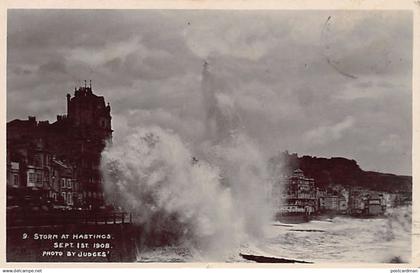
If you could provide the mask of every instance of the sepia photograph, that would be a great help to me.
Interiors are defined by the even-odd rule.
[[[6,137],[6,262],[96,263],[237,263],[324,264],[328,263],[409,264],[413,262],[412,244],[413,38],[413,12],[409,10],[294,10],[87,9],[7,9],[7,52],[6,75],[7,118]]]

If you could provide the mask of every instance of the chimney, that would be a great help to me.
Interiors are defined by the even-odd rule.
[[[66,96],[67,100],[67,115],[69,115],[70,109],[70,102],[71,96],[68,92]]]
[[[88,94],[92,94],[92,82],[93,81],[89,80],[89,87],[87,89]]]

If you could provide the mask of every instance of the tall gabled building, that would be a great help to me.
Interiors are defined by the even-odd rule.
[[[45,163],[39,171],[41,183],[19,183],[20,187],[27,187],[50,188],[54,183],[50,163],[53,157],[73,168],[73,175],[72,179],[75,185],[79,185],[77,194],[83,206],[94,208],[104,204],[102,181],[100,170],[100,158],[107,141],[111,141],[112,136],[111,119],[111,111],[110,104],[106,105],[104,97],[95,95],[90,87],[85,86],[74,90],[74,97],[67,93],[67,115],[57,115],[57,120],[51,124],[47,121],[37,122],[35,117],[31,117],[27,120],[14,120],[7,123],[7,131],[8,169],[14,173],[7,176],[15,181],[10,181],[8,185],[16,185],[16,180],[27,181],[27,177],[16,178],[16,173],[29,175],[28,162],[39,157]],[[36,145],[40,146],[35,155],[34,149],[30,148]],[[21,170],[15,170],[18,162]],[[58,193],[59,196],[65,193]]]
[[[70,160],[77,163],[76,168],[76,172],[81,188],[82,195],[87,205],[92,207],[103,204],[103,194],[102,179],[99,168],[100,166],[101,153],[105,147],[107,141],[111,141],[112,136],[111,119],[111,109],[109,104],[105,105],[104,97],[93,94],[92,88],[84,86],[74,90],[74,97],[67,93],[67,115],[60,118],[57,127],[61,127],[60,122],[64,125],[61,125],[67,130],[67,134],[71,136],[69,146],[73,150],[63,151]]]

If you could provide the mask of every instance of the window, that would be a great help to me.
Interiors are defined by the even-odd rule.
[[[73,202],[72,197],[72,193],[69,192],[67,195],[67,203],[72,204]]]
[[[11,169],[15,170],[19,170],[19,162],[11,162]]]
[[[14,174],[13,177],[13,185],[18,186],[19,184],[19,175],[18,174]]]
[[[67,186],[68,188],[72,188],[72,186],[71,179],[67,179]]]
[[[37,184],[41,184],[42,186],[42,174],[38,173],[36,175],[36,180]]]
[[[64,202],[68,202],[65,200],[67,200],[66,196],[66,192],[62,192],[61,194],[64,200]]]
[[[28,184],[33,185],[35,184],[35,173],[29,173],[28,180],[29,178]]]
[[[64,188],[66,187],[66,182],[65,178],[61,178],[61,187]]]
[[[38,154],[39,155],[35,155],[34,160],[34,165],[38,167],[43,167],[42,160],[42,155]]]

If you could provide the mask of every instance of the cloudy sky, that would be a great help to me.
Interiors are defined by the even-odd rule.
[[[124,11],[74,11],[8,10],[7,100],[7,119],[25,118],[29,115],[36,115],[38,119],[54,120],[56,114],[65,113],[66,101],[64,96],[83,80],[92,80],[95,93],[102,95],[111,103],[116,140],[130,128],[154,124],[173,129],[188,142],[194,142],[198,134],[204,130],[200,114],[202,110],[201,101],[202,67],[205,59],[209,64],[209,69],[217,82],[216,88],[233,102],[245,131],[261,145],[262,149],[271,152],[286,150],[303,154],[328,157],[339,156],[356,159],[363,169],[411,175],[412,86],[412,12],[324,11]]]

